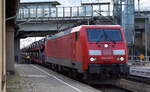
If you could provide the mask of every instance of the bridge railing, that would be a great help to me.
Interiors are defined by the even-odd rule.
[[[17,18],[18,20],[25,19],[35,19],[50,18],[66,18],[79,17],[77,18],[85,17],[100,16],[100,15],[107,16],[112,16],[112,12],[109,5],[87,5],[89,6],[84,6],[68,7],[48,7],[42,8],[38,7],[30,8],[20,8],[19,11]]]

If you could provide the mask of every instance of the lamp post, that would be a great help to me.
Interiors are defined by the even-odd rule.
[[[148,57],[148,51],[147,53],[148,49],[148,40],[147,42],[148,38],[147,40],[148,30],[148,24],[149,18],[147,17],[145,17],[145,58],[147,62],[148,60],[147,55]]]

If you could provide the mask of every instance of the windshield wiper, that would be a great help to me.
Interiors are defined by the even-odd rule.
[[[116,43],[117,42],[113,40],[104,32],[106,31],[102,30],[103,32],[103,34],[99,36],[97,41],[96,42],[96,43],[99,48],[98,42],[103,41],[108,41],[106,40],[113,42],[115,45]],[[101,41],[102,37],[104,37],[103,40],[102,39]]]
[[[101,35],[98,37],[98,40],[96,41],[96,43],[98,47],[101,47],[98,44],[101,41],[105,41],[106,38],[106,34],[105,34],[104,30],[102,30],[103,31],[103,33],[101,33]],[[103,40],[101,40],[103,38]],[[103,37],[104,37],[104,38]]]
[[[100,36],[99,34],[98,41],[97,39],[96,43],[99,47],[98,43],[101,41],[103,40],[101,40],[104,36],[102,33]]]
[[[114,41],[109,37],[108,38],[108,34],[107,36],[104,30],[102,30],[103,32],[103,34],[99,36],[98,40],[96,41],[97,43],[101,41],[107,41],[107,40],[109,41],[116,42]],[[104,39],[102,40],[101,39],[104,35]]]
[[[103,31],[104,35],[108,41],[110,41],[114,43],[115,45],[116,43],[116,41],[112,40],[108,35],[107,36],[104,30]]]
[[[108,40],[109,41],[114,42],[112,43],[116,44],[116,41],[112,40],[111,38],[106,35],[106,36]]]

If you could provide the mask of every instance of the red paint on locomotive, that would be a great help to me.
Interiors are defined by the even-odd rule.
[[[81,25],[83,26],[76,27],[71,29],[71,31],[65,32],[60,33],[55,35],[51,37],[48,37],[46,42],[45,45],[45,50],[46,62],[52,63],[68,67],[77,69],[80,68],[79,70],[83,72],[89,69],[89,64],[102,64],[107,63],[111,64],[116,63],[126,63],[128,60],[127,49],[127,45],[125,39],[124,32],[121,26],[117,25],[108,25],[103,26],[91,25]],[[114,41],[109,38],[110,37],[104,37],[111,40],[105,41],[89,41],[87,30],[89,29],[93,30],[91,33],[95,31],[93,29],[97,30],[97,34],[98,32],[97,28],[98,29],[102,29],[104,32],[106,28],[107,29],[111,31],[112,30],[118,30],[120,33],[121,40],[119,41]]]

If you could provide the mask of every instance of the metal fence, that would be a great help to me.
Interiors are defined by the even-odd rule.
[[[134,62],[149,62],[150,64],[150,56],[144,56],[143,60],[142,58],[141,60],[140,56],[129,56],[129,61]]]
[[[24,19],[28,19],[32,18],[30,19],[46,18],[65,18],[63,17],[67,18],[80,17],[85,17],[100,16],[100,15],[107,16],[112,16],[112,12],[109,5],[87,5],[89,6],[85,6],[69,7],[52,7],[38,8],[40,7],[32,8],[20,8],[19,11],[17,18],[19,20]]]

